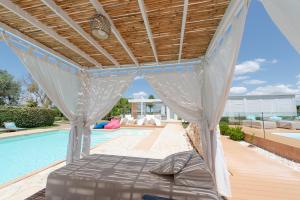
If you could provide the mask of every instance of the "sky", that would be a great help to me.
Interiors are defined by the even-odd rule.
[[[245,27],[244,34],[239,54],[235,72],[235,77],[230,90],[230,95],[242,95],[281,94],[300,93],[300,56],[296,51],[289,43],[269,17],[260,1],[258,0],[252,0],[248,14]],[[26,70],[11,50],[4,43],[0,41],[0,69],[5,69],[10,73],[14,75],[16,79],[21,80],[27,75]],[[156,94],[148,83],[143,79],[137,77],[124,94],[125,97],[132,97],[141,95],[146,97],[151,94]]]

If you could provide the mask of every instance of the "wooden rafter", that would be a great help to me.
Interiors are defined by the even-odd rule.
[[[101,63],[103,69],[116,67],[116,65],[87,40],[67,22],[63,20],[60,13],[55,12],[42,2],[53,2],[74,22],[86,33],[91,37],[113,57],[120,64],[120,68],[125,67],[134,67],[147,65],[149,64],[158,65],[165,62],[174,62],[181,63],[191,59],[197,59],[207,53],[207,50],[212,48],[212,39],[221,20],[230,2],[229,0],[207,1],[188,1],[188,7],[184,6],[186,0],[171,0],[124,1],[76,0],[71,1],[51,0],[18,0],[14,1],[4,0],[0,0],[0,22],[14,29],[38,42],[78,64],[78,66],[92,67],[101,66],[95,62]],[[96,11],[101,13],[113,22],[111,37],[106,40],[98,40],[92,37],[89,20]],[[12,4],[18,6],[19,10],[12,6],[9,10],[7,4]],[[114,31],[114,25],[118,31]],[[47,29],[39,24],[45,25]],[[48,32],[49,28],[52,32]],[[33,18],[37,20],[30,20]]]
[[[93,38],[87,33],[73,20],[64,12],[65,11],[58,6],[57,6],[53,0],[42,0],[42,2],[46,5],[62,19],[77,32],[91,44],[107,58],[115,65],[118,67],[120,66],[118,62],[100,45],[97,42],[94,38]]]
[[[0,4],[7,9],[11,11],[28,22],[41,30],[61,43],[75,52],[96,66],[101,66],[101,64],[99,63],[94,59],[66,39],[62,37],[53,30],[42,23],[37,19],[22,9],[17,5],[9,1],[5,0],[0,0]]]
[[[189,0],[184,0],[183,14],[181,27],[180,42],[179,52],[178,59],[179,64],[181,61],[182,54],[183,44],[185,32],[186,21],[188,10],[188,6]]]
[[[101,4],[98,0],[90,0],[91,4],[93,5],[97,12],[98,12],[102,14],[107,18],[110,23],[112,32],[128,54],[132,60],[137,66],[139,65],[138,61],[132,52],[123,38],[115,26],[112,20],[108,14],[106,12]]]
[[[151,29],[149,23],[146,9],[144,3],[144,1],[142,0],[138,0],[139,6],[143,19],[145,27],[147,32],[148,38],[150,42],[151,46],[155,59],[157,63],[159,62],[158,58],[155,44],[153,38]]]

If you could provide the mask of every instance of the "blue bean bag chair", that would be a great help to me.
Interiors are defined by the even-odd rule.
[[[108,122],[101,122],[97,124],[94,126],[94,129],[103,129],[104,127],[104,126],[108,124]]]
[[[163,197],[154,196],[150,195],[143,195],[142,200],[171,200],[171,199]]]

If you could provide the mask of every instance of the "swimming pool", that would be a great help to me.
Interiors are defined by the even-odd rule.
[[[69,131],[65,130],[58,130],[56,131],[51,131],[33,134],[0,139],[0,185],[4,183],[25,175],[35,170],[40,169],[60,160],[65,160],[67,150],[68,136]],[[131,135],[142,136],[150,131],[146,129],[121,129],[114,131],[92,131],[91,144],[92,147],[99,144],[121,135]]]
[[[291,133],[288,132],[284,133],[273,133],[273,134],[286,137],[292,138],[300,140],[300,133]]]

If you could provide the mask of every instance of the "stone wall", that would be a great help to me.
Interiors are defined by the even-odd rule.
[[[283,157],[300,163],[300,150],[299,148],[284,144],[270,140],[258,137],[252,135],[245,134],[245,136],[244,140],[257,146],[261,148],[276,154]]]
[[[202,155],[202,147],[200,139],[200,131],[199,127],[195,124],[194,123],[190,123],[188,127],[186,128],[187,134],[193,147],[198,151],[198,153]]]

